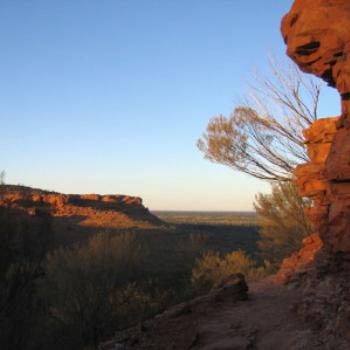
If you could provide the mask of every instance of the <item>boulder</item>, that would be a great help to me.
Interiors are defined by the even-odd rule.
[[[242,273],[236,273],[226,278],[216,285],[213,288],[210,293],[214,300],[218,302],[230,301],[232,302],[244,300],[248,300],[248,286]]]

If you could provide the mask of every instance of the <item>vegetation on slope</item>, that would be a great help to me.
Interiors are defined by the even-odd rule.
[[[100,342],[112,336],[114,332],[151,317],[165,308],[206,292],[223,279],[235,272],[243,272],[250,281],[259,278],[270,272],[273,267],[266,259],[269,250],[263,244],[267,237],[260,237],[259,232],[261,219],[253,213],[191,213],[175,212],[161,213],[162,224],[151,228],[142,226],[115,230],[108,227],[97,227],[87,236],[59,242],[54,235],[58,233],[57,217],[44,214],[43,208],[13,208],[0,206],[3,211],[1,217],[2,252],[0,296],[1,345],[6,349],[36,350],[41,349],[96,349]],[[69,216],[58,220],[70,220]]]

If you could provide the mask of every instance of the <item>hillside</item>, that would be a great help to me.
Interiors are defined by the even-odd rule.
[[[52,218],[52,230],[58,243],[70,243],[87,238],[99,232],[106,232],[115,233],[120,230],[131,229],[146,229],[153,228],[162,224],[162,221],[150,213],[148,209],[142,205],[142,198],[123,195],[73,194],[64,194],[36,189],[29,187],[10,185],[2,185],[0,188],[0,206],[22,210],[30,214],[39,211],[43,211],[49,214]]]

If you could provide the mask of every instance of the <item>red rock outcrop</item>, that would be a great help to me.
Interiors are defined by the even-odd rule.
[[[296,0],[288,14],[282,19],[282,33],[287,46],[287,53],[299,66],[304,71],[320,77],[337,89],[341,97],[342,111],[340,118],[320,119],[304,132],[310,162],[300,166],[295,170],[296,181],[300,194],[313,200],[313,207],[307,210],[306,214],[313,223],[323,243],[323,248],[318,251],[312,264],[313,268],[309,269],[299,281],[303,295],[300,301],[294,306],[294,310],[306,320],[311,320],[319,333],[319,339],[324,349],[350,349],[350,303],[349,294],[350,282],[348,277],[350,268],[350,29],[350,0]]]
[[[150,213],[148,209],[143,206],[141,198],[122,195],[105,195],[89,194],[83,195],[63,194],[35,189],[28,187],[8,185],[2,185],[0,188],[0,207],[8,207],[22,210],[30,214],[37,211],[49,213],[52,218],[53,231],[59,243],[69,243],[86,238],[101,231],[116,232],[121,229],[132,228],[151,228],[162,223],[159,219]]]
[[[326,164],[332,145],[333,140],[337,131],[336,124],[340,118],[325,118],[314,122],[312,126],[304,131],[304,135],[309,158],[310,162],[305,164],[299,165],[296,169],[294,173],[296,177],[296,184],[299,190],[300,195],[304,197],[310,197],[313,201],[313,207],[306,209],[306,215],[313,224],[316,232],[320,234],[321,239],[326,243],[327,247],[332,247],[332,249],[341,249],[342,243],[342,237],[341,232],[330,236],[330,232],[333,216],[331,210],[335,211],[331,204],[336,199],[332,193],[334,184],[329,181],[325,174]]]
[[[334,252],[350,253],[350,164],[349,160],[350,146],[350,35],[349,27],[350,23],[350,2],[346,0],[296,0],[290,11],[284,18],[282,22],[282,33],[288,48],[287,53],[299,66],[303,71],[314,74],[322,78],[339,91],[342,102],[342,116],[338,119],[321,119],[305,131],[305,135],[310,158],[310,163],[298,167],[295,173],[301,195],[314,199],[314,206],[307,214],[315,225],[326,248]]]
[[[350,59],[349,55],[350,49],[350,33],[349,28],[350,2],[347,0],[296,0],[288,14],[282,19],[282,32],[287,48],[287,53],[298,65],[303,71],[314,74],[328,82],[328,84],[337,88],[342,98],[342,121],[349,128],[350,114]]]
[[[316,255],[319,252],[323,245],[319,235],[316,233],[307,237],[303,240],[303,244],[302,248],[298,251],[294,252],[290,257],[284,259],[281,265],[277,274],[273,276],[273,280],[278,283],[284,283],[282,284],[290,283],[294,280],[299,278],[300,275],[303,274],[313,267]]]
[[[303,131],[308,154],[310,161],[297,167],[294,173],[296,178],[295,182],[302,197],[308,197],[312,199],[313,203],[312,207],[305,209],[306,216],[312,223],[316,233],[304,239],[302,249],[296,252],[282,262],[280,269],[275,278],[279,282],[287,283],[298,278],[296,275],[301,274],[308,270],[313,264],[316,255],[323,246],[323,242],[326,242],[327,248],[340,249],[344,247],[342,239],[343,230],[337,230],[335,233],[332,227],[335,207],[331,203],[336,198],[331,194],[334,187],[334,183],[330,183],[327,179],[325,175],[326,162],[331,149],[333,140],[337,130],[336,125],[340,118],[325,118],[316,121],[307,129]]]

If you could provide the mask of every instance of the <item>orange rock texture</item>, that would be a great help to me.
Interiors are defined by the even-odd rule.
[[[299,166],[295,172],[301,195],[312,198],[314,203],[313,207],[306,213],[314,224],[326,248],[333,252],[350,253],[350,123],[350,2],[346,0],[296,0],[288,14],[283,18],[281,30],[287,47],[287,53],[299,66],[302,70],[322,78],[339,91],[342,103],[342,113],[340,118],[330,118],[318,120],[304,133],[310,159],[309,163]]]
[[[342,122],[349,127],[350,115],[350,59],[349,55],[350,49],[350,33],[349,28],[350,2],[347,0],[296,0],[288,14],[282,19],[282,32],[287,48],[287,53],[298,65],[303,71],[314,74],[328,82],[328,84],[337,88],[342,98]]]
[[[118,230],[129,228],[144,229],[151,228],[162,223],[159,219],[150,213],[148,209],[143,206],[141,198],[123,195],[105,195],[89,194],[83,195],[63,194],[35,189],[29,187],[6,185],[0,186],[0,207],[6,207],[23,211],[29,214],[34,214],[37,212],[44,212],[50,215],[52,219],[53,231],[59,243],[71,243],[75,241],[79,241],[100,232],[118,232]]]
[[[316,233],[306,237],[303,241],[303,246],[300,250],[295,252],[289,257],[284,259],[281,265],[277,274],[272,278],[275,282],[284,284],[292,282],[294,278],[298,279],[300,275],[308,271],[308,269],[313,268],[313,263],[314,265],[316,255],[322,247],[323,245],[319,235]]]
[[[295,171],[296,181],[300,194],[313,200],[313,207],[307,210],[306,214],[313,223],[322,241],[323,249],[313,251],[312,246],[317,247],[317,241],[307,243],[302,250],[285,260],[278,275],[294,280],[302,292],[302,298],[294,305],[294,309],[303,319],[312,321],[319,334],[320,349],[350,349],[350,308],[349,293],[350,283],[349,279],[350,259],[350,29],[350,0],[296,0],[288,14],[283,18],[281,30],[287,47],[287,53],[299,66],[304,71],[320,77],[338,90],[341,98],[342,112],[340,118],[327,118],[316,121],[304,134],[310,162],[299,166]],[[305,259],[310,253],[315,255],[310,269],[306,269]],[[297,265],[304,267],[301,274],[290,277],[293,271],[299,272]]]

